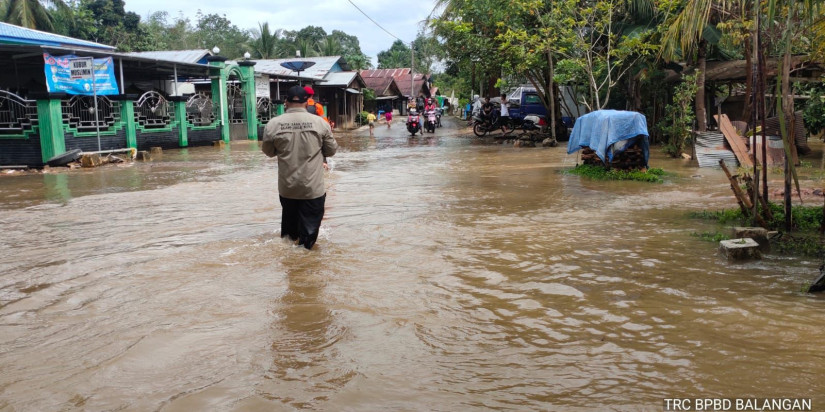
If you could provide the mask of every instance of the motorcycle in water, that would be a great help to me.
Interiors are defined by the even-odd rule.
[[[441,120],[442,115],[443,113],[443,109],[441,108],[437,108],[436,111],[436,127],[442,127]]]
[[[431,133],[434,133],[435,131],[437,121],[436,117],[435,110],[430,110],[425,113],[426,119],[424,126],[425,124],[425,130]]]
[[[421,127],[420,116],[415,112],[410,112],[410,113],[407,119],[406,126],[409,133],[413,136],[417,133],[421,131]]]

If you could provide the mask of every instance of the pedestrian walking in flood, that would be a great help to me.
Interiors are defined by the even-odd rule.
[[[316,242],[323,217],[325,204],[324,163],[326,157],[333,156],[336,152],[338,145],[333,136],[329,124],[321,117],[307,112],[308,93],[301,86],[294,86],[287,91],[286,113],[270,120],[263,133],[262,150],[268,157],[278,157],[278,183],[279,199],[282,206],[281,229],[281,237],[287,237],[310,250]]]
[[[373,110],[369,112],[367,116],[367,120],[369,125],[369,132],[371,137],[373,136],[374,130],[374,124],[377,118],[374,110]]]
[[[388,110],[385,114],[385,118],[387,123],[387,127],[390,128],[391,126],[393,116],[392,114],[392,110]]]

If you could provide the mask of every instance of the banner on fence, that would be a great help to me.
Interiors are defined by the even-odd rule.
[[[111,57],[101,58],[95,58],[93,66],[94,76],[94,90],[91,73],[86,72],[89,68],[81,64],[84,60],[75,55],[53,56],[48,53],[44,53],[44,64],[47,87],[49,92],[57,93],[61,92],[76,95],[102,95],[118,95],[119,91],[115,76],[113,60]]]

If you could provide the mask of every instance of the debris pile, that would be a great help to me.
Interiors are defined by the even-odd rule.
[[[588,147],[583,147],[581,157],[583,164],[598,166],[608,166],[611,168],[622,170],[646,170],[646,163],[643,149],[637,143],[626,149],[622,152],[614,156],[612,161],[607,165],[599,158],[595,151]]]

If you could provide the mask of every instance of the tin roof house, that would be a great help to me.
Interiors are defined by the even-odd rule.
[[[318,57],[254,60],[256,73],[262,76],[267,76],[271,78],[280,77],[285,80],[275,82],[272,90],[276,100],[280,100],[290,86],[297,84],[304,85],[311,85],[315,92],[315,100],[326,106],[327,116],[337,127],[354,127],[356,117],[363,107],[362,89],[366,87],[364,80],[359,73],[350,69],[345,59],[341,56],[323,56]],[[289,62],[309,62],[314,63],[300,73],[282,65]]]
[[[426,77],[420,73],[413,74],[411,68],[398,68],[392,69],[363,70],[360,72],[364,80],[380,87],[384,84],[388,84],[389,80],[392,79],[402,96],[394,101],[393,108],[397,109],[402,115],[406,115],[406,106],[410,98],[431,97],[431,93],[429,87]],[[389,94],[379,94],[376,88],[376,101],[381,97],[385,97]]]

